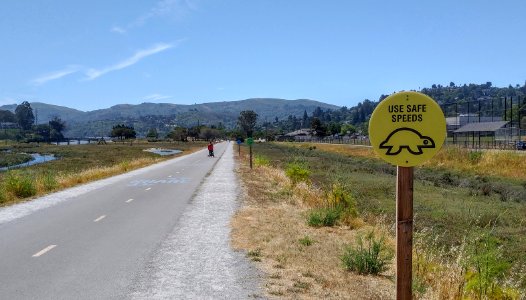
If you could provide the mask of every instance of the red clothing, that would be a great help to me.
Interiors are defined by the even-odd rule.
[[[213,151],[213,144],[209,144],[208,147],[208,151]]]

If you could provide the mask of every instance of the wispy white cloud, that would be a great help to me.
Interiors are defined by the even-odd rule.
[[[171,44],[159,43],[148,49],[142,50],[137,51],[134,55],[128,58],[123,61],[105,68],[99,69],[90,69],[86,71],[86,76],[87,76],[86,80],[92,80],[97,78],[110,72],[120,70],[131,66],[137,63],[144,58],[164,51],[169,49],[175,47],[175,44]]]
[[[64,68],[64,69],[52,72],[42,75],[39,77],[32,80],[31,81],[32,84],[37,86],[42,85],[50,81],[59,79],[63,77],[77,72],[80,71],[80,66],[75,65],[71,65]]]
[[[110,31],[115,33],[122,34],[126,33],[127,31],[127,30],[123,28],[118,26],[113,26],[115,27],[112,27]]]
[[[144,101],[158,101],[160,100],[172,98],[172,96],[163,95],[155,93],[144,97],[143,98]]]
[[[141,15],[127,25],[122,27],[120,26],[114,26],[111,30],[112,32],[121,34],[125,33],[129,30],[136,27],[140,27],[146,24],[149,20],[162,17],[175,19],[176,20],[180,20],[193,11],[197,10],[197,0],[161,0],[156,3],[149,11]]]

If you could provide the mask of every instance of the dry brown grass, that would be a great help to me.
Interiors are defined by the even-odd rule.
[[[479,152],[480,158],[474,159],[473,151],[466,149],[462,149],[454,147],[444,147],[435,157],[425,164],[426,166],[446,168],[470,172],[481,175],[487,175],[521,179],[526,179],[526,174],[524,171],[526,168],[526,156],[522,153],[514,151],[504,150],[490,150]]]
[[[232,220],[232,244],[234,248],[248,251],[252,258],[267,276],[265,286],[266,296],[270,298],[295,299],[394,299],[394,284],[392,278],[393,272],[392,268],[382,276],[361,276],[344,270],[340,258],[346,245],[354,243],[357,235],[371,230],[372,226],[363,226],[357,230],[352,230],[347,227],[333,227],[313,228],[306,224],[306,213],[310,207],[320,202],[320,198],[325,196],[323,192],[304,184],[299,184],[293,187],[283,171],[267,167],[258,167],[250,171],[244,164],[238,169],[243,179],[244,205],[236,214]],[[298,241],[306,237],[314,242],[308,247]],[[379,228],[375,228],[376,232],[383,230]]]
[[[300,144],[282,143],[285,145],[293,145],[299,147],[305,148],[314,147],[321,150],[340,154],[348,156],[368,157],[379,158],[372,148],[373,147],[360,145],[338,144],[323,144],[325,143],[316,144],[304,143]]]
[[[460,148],[452,146],[444,146],[432,159],[424,163],[423,166],[434,168],[443,168],[483,175],[498,176],[510,178],[522,179],[526,180],[526,155],[522,152],[503,150],[489,150],[481,151],[479,159],[473,160],[472,150]],[[358,145],[336,144],[315,144],[305,143],[299,144],[283,143],[286,145],[304,148],[315,147],[320,150],[340,154],[347,156],[354,156],[380,159],[371,147]]]
[[[107,167],[100,167],[88,169],[81,172],[77,174],[70,174],[59,176],[57,181],[60,188],[66,188],[74,186],[80,184],[101,179],[120,174],[156,163],[165,160],[162,158],[141,158],[128,162],[122,162],[116,165],[111,166]]]

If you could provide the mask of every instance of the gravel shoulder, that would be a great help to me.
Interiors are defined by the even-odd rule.
[[[230,219],[239,207],[239,182],[234,172],[233,151],[231,145],[227,145],[227,149],[221,157],[211,158],[219,160],[210,175],[205,179],[192,201],[187,207],[175,228],[159,246],[148,262],[145,270],[138,275],[126,298],[139,299],[236,299],[261,298],[261,274],[246,257],[245,253],[232,250],[230,243]]]

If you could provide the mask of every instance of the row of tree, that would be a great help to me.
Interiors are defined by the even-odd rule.
[[[29,102],[25,101],[16,107],[14,113],[7,110],[0,110],[0,121],[5,130],[7,127],[18,129],[14,137],[18,140],[22,140],[38,142],[49,142],[53,141],[58,142],[64,139],[63,132],[66,127],[66,123],[56,115],[46,124],[35,124],[35,118],[33,111]]]

